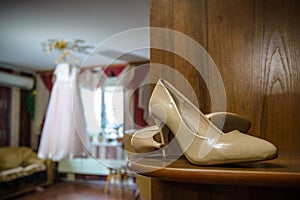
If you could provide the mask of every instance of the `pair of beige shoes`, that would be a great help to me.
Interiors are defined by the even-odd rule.
[[[250,122],[237,114],[224,112],[216,113],[205,115],[172,85],[165,80],[160,79],[157,83],[154,89],[149,102],[149,110],[151,115],[156,123],[156,125],[141,129],[135,132],[132,138],[131,143],[137,153],[141,153],[148,152],[154,149],[164,149],[169,145],[164,142],[162,128],[167,127],[172,133],[185,157],[192,163],[198,165],[210,165],[258,161],[272,159],[277,157],[277,148],[271,143],[263,139],[246,134],[251,126]],[[161,134],[161,142],[157,142],[153,137],[157,134]]]

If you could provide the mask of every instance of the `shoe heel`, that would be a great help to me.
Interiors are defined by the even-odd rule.
[[[161,143],[165,146],[167,141],[167,137],[165,137],[169,134],[169,130],[167,126],[165,126],[165,123],[158,119],[153,117],[154,121],[157,125],[160,131],[159,132]],[[167,153],[165,148],[164,150],[163,148],[162,153],[163,158],[166,158],[167,157]]]
[[[167,160],[167,158],[178,157],[178,155],[182,155],[183,153],[180,148],[178,143],[176,139],[167,125],[163,122],[158,119],[155,119],[154,117],[154,122],[156,123],[159,128],[160,132],[159,134],[160,136],[160,140],[164,147],[162,150],[162,154],[163,158]]]
[[[165,126],[165,123],[156,118],[154,118],[154,121],[157,125],[160,131],[160,137],[161,143],[165,145],[167,141],[166,142],[167,137],[166,139],[165,134],[168,134],[169,130],[168,131],[168,127]]]

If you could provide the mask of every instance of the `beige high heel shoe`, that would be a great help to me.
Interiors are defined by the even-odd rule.
[[[256,137],[244,134],[237,130],[234,130],[225,134],[211,122],[209,121],[207,117],[173,86],[168,82],[162,79],[160,79],[156,85],[151,96],[149,104],[150,113],[160,128],[165,125],[170,129],[179,145],[186,158],[192,163],[198,165],[205,165],[222,164],[257,161],[272,159],[277,157],[277,149],[274,145],[267,141]]]
[[[131,140],[131,144],[134,149],[136,153],[148,153],[158,149],[165,146],[163,135],[160,128],[156,124],[148,127],[137,130],[133,135]],[[238,130],[243,133],[247,133],[251,126],[251,122],[243,117],[237,114],[228,112],[213,112],[215,113],[206,114],[205,116],[217,126],[221,130],[225,133],[235,130]],[[162,141],[158,142],[154,140],[154,136],[159,134]]]

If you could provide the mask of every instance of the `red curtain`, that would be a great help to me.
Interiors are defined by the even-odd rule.
[[[104,71],[104,73],[108,76],[118,76],[123,70],[126,66],[127,65],[119,65],[121,66],[107,67]]]
[[[53,84],[53,73],[46,73],[44,74],[40,74],[41,79],[42,79],[44,84],[49,91],[51,92]]]

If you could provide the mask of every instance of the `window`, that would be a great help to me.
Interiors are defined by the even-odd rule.
[[[120,137],[123,137],[124,111],[124,95],[123,86],[118,86],[106,85],[102,88],[98,88],[97,90],[92,90],[81,88],[81,93],[84,111],[87,127],[88,132],[91,137],[95,136],[102,135],[105,140],[111,141],[115,140]]]
[[[81,94],[84,112],[85,118],[86,120],[87,130],[90,136],[100,133],[101,129],[100,125],[101,123],[101,113],[102,96],[102,92],[101,89],[94,90],[84,89],[86,88],[81,88]]]
[[[116,133],[120,127],[121,128],[122,128],[124,121],[124,96],[123,87],[119,86],[106,86],[102,91],[101,117],[102,121],[101,122],[101,128],[105,130],[107,131],[105,132],[113,131],[110,129],[115,129]]]

